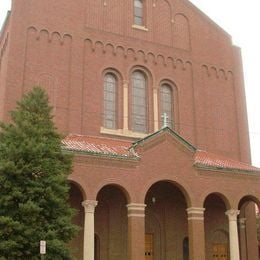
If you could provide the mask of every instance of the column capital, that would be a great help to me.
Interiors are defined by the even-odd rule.
[[[94,215],[95,207],[97,206],[98,202],[94,200],[86,200],[82,202],[82,206],[84,207],[85,213],[93,213]]]
[[[230,221],[237,221],[237,216],[239,215],[240,211],[240,210],[235,209],[232,209],[228,210],[224,213],[228,216],[229,220]]]
[[[128,210],[128,217],[145,217],[145,209],[147,205],[146,204],[130,203],[131,204],[127,204],[126,206]]]
[[[129,83],[129,81],[127,80],[123,80],[123,85],[124,87],[128,87]]]

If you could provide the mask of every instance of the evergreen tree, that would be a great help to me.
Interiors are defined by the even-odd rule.
[[[47,253],[44,259],[72,259],[70,255],[67,243],[77,233],[77,227],[71,223],[73,211],[68,205],[69,187],[67,180],[72,168],[72,157],[62,151],[61,141],[61,137],[57,132],[52,120],[51,109],[48,104],[48,97],[41,88],[35,87],[31,92],[24,96],[20,102],[18,102],[15,110],[11,112],[12,123],[1,123],[0,140],[0,259],[39,259],[39,240],[46,240],[47,244]]]

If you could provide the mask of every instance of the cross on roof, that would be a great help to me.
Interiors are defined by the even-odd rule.
[[[163,119],[163,123],[162,128],[169,126],[168,125],[168,120],[169,118],[165,112],[164,112],[162,116],[161,116]]]

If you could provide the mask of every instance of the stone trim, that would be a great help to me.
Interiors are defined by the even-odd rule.
[[[102,127],[100,129],[100,133],[105,134],[115,135],[120,136],[136,138],[145,138],[150,133],[142,133],[134,132],[130,130],[126,129],[110,129]],[[127,127],[126,125],[125,127]]]
[[[191,208],[187,208],[186,210],[188,214],[188,220],[195,220],[204,221],[204,214],[205,208],[193,207],[189,207]]]
[[[127,205],[126,206],[128,210],[128,217],[145,217],[145,212],[146,204],[131,203]]]
[[[132,26],[133,29],[137,29],[145,31],[148,31],[148,27],[147,29],[146,27],[134,24]]]

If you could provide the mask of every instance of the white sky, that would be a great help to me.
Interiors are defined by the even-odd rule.
[[[256,62],[260,62],[260,17],[259,13],[260,9],[260,0],[250,0],[245,3],[245,1],[231,0],[189,0],[199,8],[233,37],[233,43],[242,48],[246,94],[247,98],[247,105],[251,146],[252,160],[253,165],[260,167],[260,121],[258,113],[260,110],[260,65]],[[0,26],[3,23],[7,10],[10,9],[11,0],[0,0]]]

